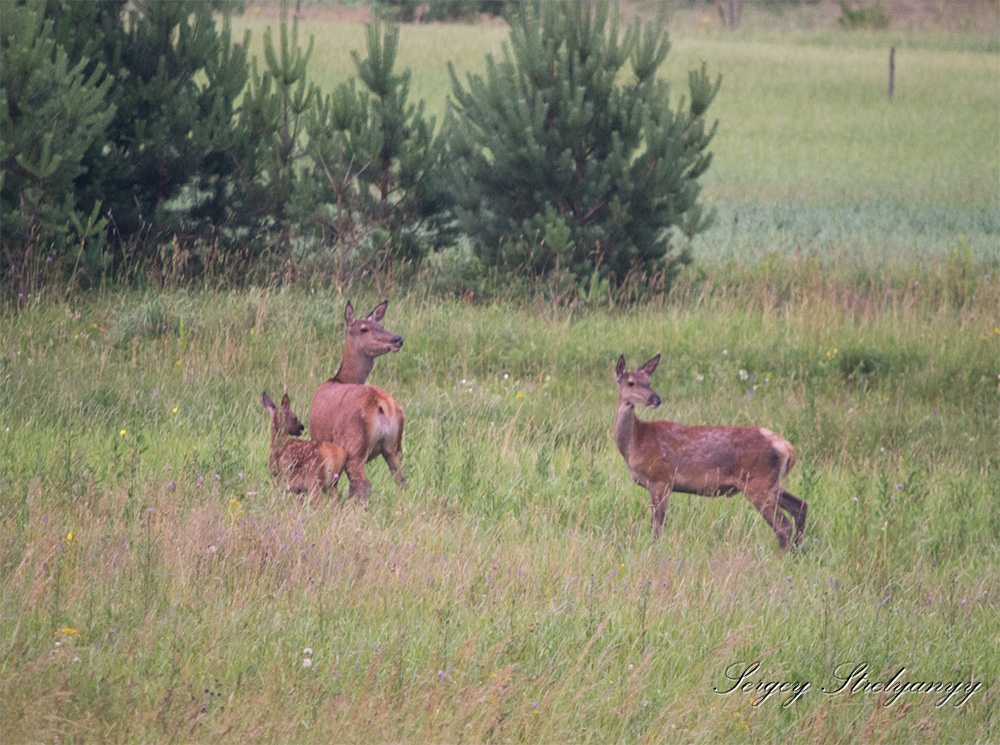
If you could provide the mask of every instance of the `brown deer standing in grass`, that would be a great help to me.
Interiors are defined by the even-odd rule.
[[[366,317],[356,320],[351,302],[345,308],[346,339],[343,359],[336,375],[319,386],[313,397],[310,415],[310,427],[313,438],[339,443],[347,452],[346,473],[350,482],[349,495],[367,499],[372,488],[365,471],[365,464],[381,454],[399,484],[406,488],[407,483],[399,464],[402,447],[404,416],[402,407],[382,388],[364,384],[372,368],[375,357],[401,349],[404,338],[386,331],[380,324],[387,306],[387,301],[383,301]]]
[[[270,439],[269,472],[274,476],[285,480],[289,490],[296,492],[309,492],[314,498],[319,490],[327,491],[331,487],[335,488],[346,463],[347,453],[341,446],[329,441],[293,439],[302,434],[304,427],[290,408],[290,400],[286,393],[278,409],[264,391],[262,404],[271,416],[272,427]]]
[[[657,408],[662,400],[650,387],[649,379],[660,359],[659,353],[637,370],[627,371],[623,354],[618,360],[615,373],[617,385],[617,409],[614,428],[615,440],[635,482],[649,490],[652,503],[652,529],[657,536],[662,528],[671,492],[677,492],[708,496],[733,496],[741,491],[776,533],[780,549],[788,548],[793,526],[782,511],[787,511],[795,524],[794,544],[799,545],[804,534],[808,504],[781,487],[779,481],[795,463],[795,451],[789,442],[765,428],[748,426],[693,426],[664,421],[641,421],[635,415],[635,405]]]

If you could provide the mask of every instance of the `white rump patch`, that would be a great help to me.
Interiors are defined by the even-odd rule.
[[[762,427],[759,431],[771,444],[782,460],[779,476],[779,479],[786,475],[788,468],[788,464],[792,456],[791,444],[786,440],[772,431]]]

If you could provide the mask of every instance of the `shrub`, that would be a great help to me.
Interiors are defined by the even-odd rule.
[[[447,191],[439,178],[444,140],[434,135],[435,119],[425,117],[423,101],[415,105],[409,101],[410,70],[394,70],[400,32],[397,25],[376,23],[367,26],[367,57],[352,53],[361,85],[353,79],[337,87],[332,94],[316,102],[308,122],[309,151],[314,163],[313,176],[300,202],[311,205],[312,219],[327,227],[338,245],[337,273],[342,280],[345,272],[394,259],[420,260],[437,230],[428,222],[448,205]]]
[[[890,22],[890,17],[881,4],[880,0],[876,0],[875,5],[851,9],[844,0],[840,0],[841,15],[837,22],[846,29],[884,29],[888,27]]]
[[[479,14],[500,15],[505,7],[516,0],[433,0],[429,3],[424,0],[380,0],[377,7],[381,14],[398,22],[440,21],[438,22],[473,21]]]
[[[39,6],[5,3],[0,4],[0,41],[3,49],[0,86],[0,220],[3,224],[0,278],[5,286],[25,292],[33,269],[42,259],[39,251],[44,250],[46,259],[67,271],[78,262],[99,263],[101,243],[99,237],[106,223],[99,217],[100,203],[88,210],[82,209],[74,199],[74,180],[86,173],[84,155],[93,142],[100,140],[116,109],[106,101],[112,79],[104,75],[104,67],[97,63],[88,74],[89,59],[71,60],[65,48],[56,43],[52,21],[43,19]]]
[[[244,185],[240,190],[238,218],[251,240],[270,232],[276,233],[285,252],[289,250],[292,219],[289,214],[300,184],[300,167],[309,152],[300,134],[319,94],[317,87],[308,80],[307,65],[313,49],[313,39],[304,53],[298,45],[298,18],[294,19],[290,31],[284,15],[279,28],[279,40],[276,48],[270,27],[263,34],[264,69],[259,71],[256,59],[253,61],[244,103],[240,111],[240,125],[247,136],[248,146],[242,155],[241,170]]]
[[[464,87],[451,67],[454,101],[449,113],[451,157],[460,224],[474,239],[477,252],[487,265],[539,274],[562,269],[583,281],[597,272],[619,284],[632,272],[663,271],[670,278],[688,258],[686,251],[673,251],[671,228],[680,227],[691,237],[710,224],[698,205],[699,179],[712,161],[706,150],[716,128],[706,126],[705,113],[722,81],[711,82],[704,68],[690,73],[690,104],[669,107],[670,88],[656,75],[670,48],[662,23],[642,27],[638,21],[622,35],[619,31],[618,10],[602,2],[537,2],[519,4],[511,20],[511,35],[500,62],[487,55],[486,77],[470,74]],[[618,78],[628,64],[631,79],[619,84]]]

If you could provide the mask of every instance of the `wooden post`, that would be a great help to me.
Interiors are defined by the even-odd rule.
[[[894,45],[890,50],[889,69],[888,96],[888,100],[891,102],[893,97],[894,89],[895,65],[895,54],[896,50]]]

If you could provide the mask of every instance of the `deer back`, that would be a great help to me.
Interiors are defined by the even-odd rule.
[[[400,448],[404,421],[403,409],[387,392],[377,386],[337,383],[333,381],[328,381],[318,387],[313,399],[310,417],[311,433],[315,439],[335,442],[344,448],[349,459],[369,460],[386,449],[398,452]]]
[[[305,491],[335,483],[343,471],[346,460],[346,451],[336,443],[314,440],[301,440],[291,439],[286,444],[279,457],[279,473],[285,475],[289,488],[295,491]]]
[[[662,420],[644,422],[637,420],[636,444],[628,464],[631,470],[643,475],[645,479],[669,484],[674,491],[706,495],[730,495],[744,490],[750,480],[765,477],[776,483],[795,463],[795,450],[788,441],[763,427],[743,426],[712,426],[688,425]]]

